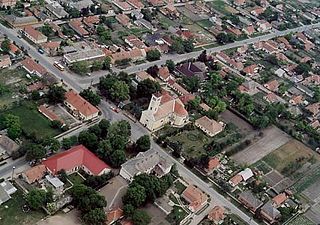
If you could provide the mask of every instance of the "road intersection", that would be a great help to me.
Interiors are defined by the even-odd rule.
[[[193,173],[182,164],[165,151],[158,145],[152,141],[152,147],[161,155],[165,157],[170,161],[175,163],[180,174],[183,178],[197,186],[208,194],[211,200],[210,206],[199,215],[194,215],[193,220],[191,224],[198,224],[205,216],[214,205],[222,205],[231,210],[231,212],[237,215],[249,224],[257,225],[257,223],[249,216],[243,212],[223,196],[213,189],[210,183],[205,182]],[[0,24],[0,31],[8,36],[8,38],[15,42],[18,46],[22,46],[27,50],[29,55],[36,60],[51,73],[68,85],[69,87],[74,89],[79,92],[93,83],[97,83],[100,77],[104,76],[106,72],[98,74],[91,78],[76,77],[75,75],[67,71],[62,72],[53,66],[51,59],[46,56],[39,53],[36,48],[31,45],[25,40],[18,38],[18,34],[16,30],[10,29]],[[260,41],[264,41],[293,32],[299,32],[313,28],[320,27],[320,23],[308,25],[284,31],[276,31],[272,33],[220,46],[205,50],[210,54],[228,49],[242,46],[246,44],[252,44]],[[129,121],[131,125],[132,135],[132,139],[137,140],[141,135],[150,134],[149,131],[140,124],[127,119],[127,117],[121,113],[116,113],[110,109],[111,104],[103,100],[99,106],[104,117],[112,121],[116,121],[125,119]],[[186,60],[197,57],[202,51],[196,51],[190,53],[179,55],[174,54],[168,55],[163,55],[161,59],[157,61],[131,66],[123,70],[125,72],[132,73],[145,70],[151,66],[156,65],[161,66],[168,60],[172,60],[177,63]],[[17,160],[4,167],[1,168],[0,176],[9,173],[14,165],[16,167],[21,167],[27,163],[22,160]],[[115,69],[115,73],[121,70]]]

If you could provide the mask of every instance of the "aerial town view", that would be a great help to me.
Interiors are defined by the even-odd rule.
[[[246,225],[320,225],[320,0],[0,0],[0,225]]]

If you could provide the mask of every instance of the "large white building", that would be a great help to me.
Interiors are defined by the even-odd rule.
[[[172,97],[169,93],[166,92],[161,94],[154,94],[152,97],[147,110],[143,111],[140,120],[141,123],[145,126],[151,131],[157,130],[166,124],[170,124],[174,126],[181,127],[185,125],[188,121],[189,117],[188,118],[188,113],[184,106],[184,105],[180,99]]]
[[[145,152],[140,152],[136,157],[129,160],[123,164],[121,166],[120,175],[125,179],[131,182],[133,180],[134,176],[145,173],[148,174],[153,173],[159,177],[161,177],[169,173],[171,169],[173,164],[168,162],[167,160],[158,154],[155,150],[151,149]]]

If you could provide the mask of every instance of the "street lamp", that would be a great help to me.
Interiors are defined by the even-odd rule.
[[[12,173],[11,180],[13,180],[14,173],[15,167],[14,165],[12,168]]]

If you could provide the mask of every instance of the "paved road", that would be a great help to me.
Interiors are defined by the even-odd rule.
[[[309,29],[316,28],[320,28],[320,22],[315,24],[303,26],[283,31],[278,31],[260,36],[251,38],[220,46],[207,49],[205,50],[210,54],[215,53],[229,49],[244,46],[242,45],[256,43],[260,41],[266,41],[272,39],[276,37],[283,36],[292,33],[305,31]],[[172,60],[176,63],[190,59],[195,58],[199,56],[203,50],[193,52],[184,54],[168,54],[162,55],[161,59],[153,62],[148,62],[143,64],[130,66],[125,69],[121,70],[130,74],[133,73],[145,70],[150,67],[154,65],[160,66],[165,64],[167,60]],[[88,86],[92,81],[94,85],[99,82],[99,78],[105,75],[105,72],[100,72],[89,78],[81,78],[77,80],[80,85]],[[114,72],[119,72],[120,70],[114,68]]]
[[[212,201],[211,205],[217,204],[226,206],[228,208],[234,213],[240,216],[245,221],[251,224],[257,224],[248,216],[217,192],[209,186],[211,185],[203,181],[152,141],[152,147],[169,160],[177,164],[177,168],[181,176],[185,178],[189,182],[193,183],[210,195]],[[62,72],[53,66],[51,61],[45,56],[37,52],[37,50],[24,40],[19,39],[16,31],[7,28],[0,23],[0,30],[8,36],[12,40],[16,42],[20,46],[24,46],[24,48],[28,50],[30,56],[38,60],[40,64],[46,68],[50,72],[55,75],[58,79],[62,79],[65,83],[79,92],[87,82],[83,83],[76,79],[66,71]],[[208,53],[218,52],[227,49],[241,46],[245,44],[249,44],[264,40],[267,40],[279,36],[285,35],[291,32],[298,32],[315,27],[320,27],[320,23],[313,25],[301,27],[289,30],[266,35],[237,42],[226,45],[213,48],[207,50]],[[144,70],[153,65],[162,65],[169,59],[173,60],[177,62],[196,57],[202,52],[200,51],[179,55],[164,55],[161,60],[130,67],[125,70],[126,72],[131,73]],[[104,116],[109,119],[114,121],[124,119],[129,120],[122,114],[113,112],[110,108],[110,104],[103,100],[99,107],[102,111]],[[132,139],[135,140],[141,136],[149,133],[141,124],[130,121],[132,129]],[[26,164],[22,161],[17,160],[12,164],[0,170],[3,173],[12,169],[12,166],[20,167]],[[193,222],[190,224],[196,224],[204,217],[208,210],[206,210],[200,215],[195,217]],[[98,77],[94,77],[94,81],[97,82]],[[88,81],[91,82],[91,77]]]

